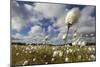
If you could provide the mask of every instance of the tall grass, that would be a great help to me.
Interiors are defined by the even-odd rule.
[[[12,50],[12,65],[30,65],[45,64],[55,64],[62,63],[79,62],[90,61],[94,61],[96,60],[95,55],[95,46],[85,46],[81,47],[76,45],[77,46],[55,46],[39,45],[36,46],[32,45],[13,45],[11,46]]]

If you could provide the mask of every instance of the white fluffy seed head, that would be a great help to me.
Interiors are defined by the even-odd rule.
[[[69,50],[66,50],[67,55],[69,52]]]
[[[20,53],[16,53],[16,56],[20,55],[18,54]]]
[[[69,60],[69,58],[67,56],[65,59],[65,62],[68,62]]]
[[[67,14],[65,19],[65,23],[68,24],[72,24],[77,22],[81,14],[79,8],[72,8]]]
[[[32,52],[30,49],[29,53],[31,54]]]
[[[13,46],[16,48],[17,48],[17,45]]]
[[[92,50],[95,51],[95,47],[93,47]]]
[[[54,61],[54,58],[52,58],[51,61]]]
[[[66,38],[66,34],[64,34],[62,38],[64,41]]]
[[[79,47],[81,45],[81,41],[79,41],[78,43]]]
[[[33,61],[37,60],[35,59],[37,58],[33,58]]]
[[[29,64],[28,63],[27,59],[26,61],[24,61],[23,65]]]
[[[78,29],[77,27],[74,31],[73,37],[76,38],[77,37],[77,33]]]
[[[77,45],[77,42],[72,42],[73,47],[74,46]]]
[[[96,59],[95,56],[95,55],[90,55],[90,57],[93,61],[94,60]]]
[[[48,36],[45,36],[45,40],[49,39],[48,38]]]
[[[53,47],[52,50],[55,50],[57,48]]]
[[[58,54],[58,52],[56,51],[53,52],[53,57],[57,56]]]
[[[63,54],[63,52],[59,52],[59,53],[60,58]]]
[[[48,64],[48,62],[45,62],[45,64]]]
[[[90,47],[88,47],[88,50],[91,51],[93,49]]]
[[[74,51],[71,49],[69,49],[69,53],[72,53]]]
[[[73,37],[76,37],[77,35],[77,33],[75,33],[74,32]]]
[[[85,46],[86,44],[86,42],[84,40],[82,43],[81,41],[81,46]]]
[[[30,50],[30,48],[28,47],[26,47],[26,50]]]
[[[60,58],[63,54],[63,52],[58,50],[59,51],[54,51],[53,53],[53,57],[58,56],[60,56]]]
[[[80,55],[79,54],[78,59],[81,59],[82,56]]]

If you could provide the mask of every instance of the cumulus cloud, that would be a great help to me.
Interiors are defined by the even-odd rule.
[[[94,9],[94,7],[92,6],[86,6],[83,10],[82,8],[81,14],[82,14],[79,20],[79,23],[75,26],[79,27],[79,28],[78,32],[81,33],[85,34],[84,33],[86,34],[87,33],[93,33],[94,32],[95,34],[95,26],[96,22],[95,21],[95,17],[92,17],[91,14],[93,13]]]
[[[12,42],[21,42],[21,43],[25,42],[24,36],[19,33],[15,33],[17,34],[11,36],[12,40]]]
[[[63,13],[65,12],[66,5],[56,4],[42,3],[35,3],[35,5],[34,9],[39,12],[43,14],[45,18],[51,18],[58,17]]]
[[[94,6],[87,6],[81,11],[82,15],[85,15],[90,16],[93,12],[95,8]]]
[[[12,29],[16,30],[16,31],[20,32],[23,27],[28,26],[26,25],[30,23],[29,22],[33,23],[34,24],[39,24],[41,23],[37,22],[43,18],[41,14],[40,16],[40,13],[36,13],[38,12],[34,10],[32,5],[26,4],[27,3],[23,4],[19,4],[19,2],[17,2],[14,0],[10,3],[12,3],[11,7],[12,9],[11,10],[11,14],[12,20],[11,18]]]
[[[16,35],[15,38],[23,39],[24,42],[28,42],[41,43],[43,42],[43,38],[47,35],[48,35],[50,39],[49,38],[49,43],[58,44],[59,44],[63,43],[62,37],[67,31],[67,27],[65,23],[64,24],[65,20],[65,17],[67,13],[70,9],[67,8],[67,5],[59,4],[42,3],[33,3],[33,5],[25,4],[27,3],[23,4],[19,4],[19,3],[14,1],[12,4],[12,20],[11,18],[12,24],[12,29],[19,31],[14,35]],[[72,26],[69,32],[69,37],[68,35],[69,40],[71,40],[73,32],[76,28],[80,28],[78,29],[78,33],[83,33],[81,34],[95,32],[95,17],[91,16],[91,15],[93,12],[95,7],[93,6],[87,6],[85,7],[81,10],[80,10],[82,15],[81,16],[79,19],[78,23]],[[33,26],[29,28],[28,34],[27,36],[23,36],[23,35],[19,33],[24,26],[28,26],[26,25],[30,23],[29,22],[33,24]],[[53,22],[52,23],[52,25],[48,25],[47,30],[48,34],[45,33],[47,32],[45,32],[43,27],[42,26],[43,24],[45,24],[40,21],[45,19],[50,19],[49,22],[44,22],[47,23]],[[78,7],[72,7],[75,8],[80,8]]]
[[[16,33],[14,36],[12,35],[13,38],[18,39],[23,39],[25,37],[21,35],[22,34]]]
[[[27,14],[28,11],[26,11],[24,5],[17,4],[19,3],[13,0],[11,3],[12,3],[11,8],[13,8],[11,9],[11,17],[12,17],[11,22],[12,23],[12,29],[13,29],[19,32],[23,26],[25,26],[27,24],[27,22],[31,14],[30,13],[29,14]],[[25,13],[26,13],[26,14]],[[26,14],[27,14],[27,15]]]
[[[41,27],[40,26],[36,26],[36,25],[30,28],[32,29],[28,32],[28,36],[25,37],[26,41],[29,42],[36,42],[41,43],[43,39],[45,36],[45,35]]]

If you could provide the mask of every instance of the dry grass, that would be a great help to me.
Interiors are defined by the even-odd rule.
[[[45,64],[55,64],[62,63],[77,62],[91,61],[95,61],[96,60],[95,55],[95,46],[85,46],[81,47],[77,46],[54,46],[40,45],[41,46],[37,45],[39,46],[29,45],[13,45],[11,46],[12,50],[12,65],[30,65]]]

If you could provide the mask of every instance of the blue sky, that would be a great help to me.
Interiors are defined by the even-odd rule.
[[[11,27],[12,33],[11,31],[12,35],[12,39],[13,37],[15,41],[25,42],[42,43],[44,38],[46,37],[44,36],[48,36],[49,37],[48,42],[48,43],[57,44],[61,44],[63,43],[62,36],[67,33],[65,32],[67,31],[66,26],[64,22],[65,17],[68,11],[69,11],[73,8],[78,8],[80,10],[81,14],[81,16],[77,22],[78,22],[77,24],[72,26],[69,32],[69,36],[68,37],[70,43],[72,38],[73,32],[78,26],[78,34],[83,34],[83,38],[84,36],[86,41],[87,39],[85,38],[88,38],[88,41],[90,41],[94,42],[95,40],[95,25],[96,21],[95,23],[96,11],[95,12],[96,8],[97,7],[90,5],[92,6],[86,5],[79,5],[67,4],[63,4],[47,3],[30,2],[28,1],[29,2],[23,1],[12,1],[12,2],[11,9],[12,7],[11,13],[12,11],[11,16],[12,16],[11,20],[12,28]],[[87,34],[89,36],[87,37],[86,36]],[[17,40],[18,39],[20,40]]]

